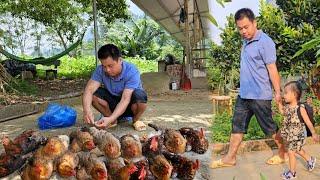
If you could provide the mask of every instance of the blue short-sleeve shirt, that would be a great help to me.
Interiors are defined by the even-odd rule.
[[[271,64],[276,62],[276,51],[275,44],[269,36],[260,30],[258,30],[255,36],[252,40],[248,41],[244,41],[241,52],[240,69],[240,92],[239,94],[241,98],[246,99],[268,100],[272,100],[272,85],[266,65]]]
[[[132,90],[139,89],[143,89],[142,86],[140,78],[140,74],[137,68],[132,64],[128,62],[124,61],[122,61],[122,69],[121,74],[117,77],[113,78],[106,74],[106,73],[103,69],[102,65],[97,66],[97,67],[91,77],[91,79],[100,83],[103,84],[106,89],[112,94],[116,96],[121,96],[125,88],[126,89],[134,89]]]

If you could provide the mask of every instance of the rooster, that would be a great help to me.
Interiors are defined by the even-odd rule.
[[[85,170],[86,174],[90,176],[92,180],[107,180],[108,178],[107,170],[105,165],[103,161],[100,159],[94,154],[89,152],[79,152],[78,154],[79,158],[79,162],[80,166],[85,168]],[[78,178],[78,175],[77,176]]]
[[[130,180],[131,175],[138,170],[136,166],[132,162],[128,164],[118,170],[114,176],[109,179],[116,180]]]
[[[151,127],[158,131],[162,131],[164,138],[164,145],[166,149],[170,152],[178,154],[181,154],[185,152],[186,148],[186,140],[181,134],[179,131],[173,129],[169,129],[161,128],[153,124],[147,124]]]
[[[6,153],[8,154],[17,156],[18,155],[22,155],[26,154],[35,150],[41,145],[46,143],[46,138],[45,138],[38,133],[32,130],[29,130],[25,131],[15,138],[13,141],[6,136],[5,135],[2,139],[2,143],[4,147]]]
[[[133,135],[125,135],[120,138],[121,147],[122,157],[128,160],[136,159],[141,157],[142,155],[142,146],[139,139],[135,138]]]
[[[26,161],[30,156],[31,155],[17,156],[18,157],[9,154],[3,153],[0,156],[0,178],[4,177],[10,174],[19,169],[24,165]]]
[[[159,135],[155,135],[153,136],[147,140],[147,142],[143,144],[142,151],[144,156],[146,156],[148,158],[155,157],[153,156],[160,155],[163,149],[163,142],[164,138]]]
[[[173,172],[176,173],[177,173],[177,177],[180,179],[186,180],[190,180],[194,179],[196,172],[199,169],[200,165],[198,158],[195,162],[187,158],[177,154],[175,154],[168,152],[163,152],[163,154],[167,160],[168,160],[172,163],[173,167]]]
[[[96,128],[95,127],[91,127],[89,130],[91,135],[93,136],[94,140],[95,143],[98,147],[104,154],[108,159],[115,159],[121,156],[121,147],[119,139],[117,138],[112,134],[104,130],[99,130]]]
[[[178,130],[180,131],[180,132],[187,140],[187,144],[191,146],[191,151],[195,152],[199,154],[204,154],[208,149],[209,144],[208,139],[206,139],[203,129],[202,127],[200,130],[201,131],[195,130],[192,128],[182,128]]]
[[[46,180],[50,178],[53,172],[54,167],[53,162],[52,160],[37,158],[36,158],[31,161],[30,162],[23,171],[21,176],[22,180]]]
[[[95,148],[95,144],[94,144],[92,135],[88,132],[82,131],[79,129],[75,131],[73,131],[70,135],[70,139],[71,143],[70,147],[71,151],[76,152],[85,151],[89,151]]]
[[[149,168],[149,164],[147,159],[144,159],[134,163],[137,168],[137,171],[136,171],[131,175],[130,180],[155,180],[155,178],[152,174]]]
[[[79,157],[74,153],[70,151],[68,151],[57,160],[57,171],[61,177],[62,177],[66,178],[71,177],[76,175],[76,169],[78,165],[79,161]]]
[[[120,169],[125,166],[125,163],[123,158],[121,157],[120,157],[116,159],[111,159],[107,160],[106,165],[108,172],[108,174],[112,177],[114,177],[119,169]]]
[[[152,173],[156,178],[156,179],[161,180],[169,180],[171,176],[173,167],[172,166],[163,155],[158,155],[150,159],[150,169]]]

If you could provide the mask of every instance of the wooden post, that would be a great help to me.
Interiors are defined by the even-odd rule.
[[[184,8],[186,13],[184,14],[186,14],[185,25],[185,32],[186,40],[185,44],[186,54],[186,63],[187,61],[186,65],[189,65],[187,71],[190,78],[190,67],[191,63],[190,56],[190,44],[189,27],[189,17],[188,4],[188,0],[184,0]]]

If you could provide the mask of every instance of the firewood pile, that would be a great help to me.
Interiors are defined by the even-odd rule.
[[[99,180],[109,179],[110,180],[155,180],[155,179],[168,180],[174,178],[189,180],[194,178],[200,166],[199,159],[192,160],[183,155],[186,151],[192,151],[199,154],[204,154],[208,149],[208,141],[204,134],[203,129],[197,130],[190,128],[170,129],[162,128],[152,124],[148,125],[156,130],[154,133],[140,137],[135,135],[127,134],[119,137],[107,131],[93,127],[83,127],[76,130],[67,135],[61,135],[47,138],[32,130],[27,130],[12,140],[6,136],[2,137],[2,143],[5,151],[0,156],[0,178],[8,176],[14,172],[18,172],[23,180],[58,179]]]

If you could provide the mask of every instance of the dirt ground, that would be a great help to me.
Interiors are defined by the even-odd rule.
[[[143,121],[146,123],[152,123],[168,127],[169,128],[176,128],[186,127],[199,128],[201,127],[205,129],[206,135],[209,140],[211,136],[209,128],[211,126],[212,114],[212,104],[210,100],[211,93],[206,90],[193,90],[188,92],[178,91],[172,91],[160,95],[148,97],[148,107],[143,117]],[[13,137],[27,129],[37,129],[37,119],[42,114],[37,114],[1,123],[0,129],[1,133]],[[49,136],[63,134],[68,134],[73,130],[78,127],[84,126],[82,119],[82,114],[81,97],[70,99],[65,101],[78,111],[77,119],[77,123],[74,127],[59,129],[42,131],[43,134]],[[193,159],[199,159],[201,162],[201,167],[195,179],[210,179],[208,165],[211,158],[211,150],[208,150],[208,152],[202,155],[200,155],[190,152],[183,154]],[[148,127],[146,132],[138,132],[132,129],[130,121],[118,124],[115,128],[110,129],[110,131],[119,136],[129,133],[136,134],[140,136],[154,132],[154,130]],[[100,116],[96,111],[95,113],[96,119]],[[11,180],[14,177],[10,177]]]

